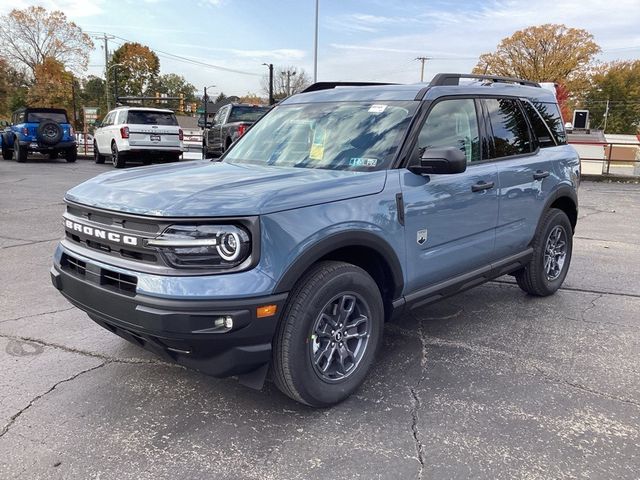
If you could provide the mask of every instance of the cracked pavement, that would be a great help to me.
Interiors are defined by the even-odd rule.
[[[415,310],[386,327],[384,348],[365,384],[352,398],[329,410],[312,410],[292,402],[269,384],[260,393],[241,386],[233,379],[217,380],[164,362],[98,327],[59,295],[50,284],[48,272],[56,240],[61,234],[62,195],[69,187],[112,167],[81,160],[74,164],[33,160],[25,164],[0,161],[0,285],[0,479],[155,479],[159,478],[274,479],[354,478],[371,479],[485,478],[489,479],[638,478],[640,457],[640,187],[626,184],[584,183],[580,188],[581,208],[571,269],[563,289],[552,297],[542,299],[525,296],[508,276],[428,307]]]

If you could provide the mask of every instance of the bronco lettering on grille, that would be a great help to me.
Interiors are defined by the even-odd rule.
[[[78,223],[67,219],[65,219],[65,225],[67,229],[85,234],[86,235],[116,243],[133,246],[138,246],[139,242],[139,238],[134,236],[125,235],[118,233],[96,228]]]

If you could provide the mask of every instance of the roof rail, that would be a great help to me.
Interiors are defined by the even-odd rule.
[[[430,86],[458,86],[461,78],[485,80],[495,83],[514,83],[526,86],[529,86],[541,88],[539,83],[527,80],[516,78],[491,75],[466,74],[452,73],[440,73],[435,75],[429,85]]]
[[[351,86],[369,86],[392,85],[398,85],[394,83],[374,82],[318,82],[311,85],[299,93],[305,93],[336,88],[336,87]]]

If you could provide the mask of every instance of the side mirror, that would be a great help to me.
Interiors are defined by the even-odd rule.
[[[408,170],[417,175],[436,174],[450,174],[461,173],[465,171],[467,166],[466,156],[460,149],[453,147],[447,147],[445,148],[429,148],[424,151],[418,163],[409,165]]]

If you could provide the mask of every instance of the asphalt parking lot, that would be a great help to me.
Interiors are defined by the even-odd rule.
[[[55,244],[62,232],[63,193],[73,185],[114,167],[80,159],[76,164],[34,160],[24,164],[0,160],[0,478],[93,479],[263,479],[562,478],[638,478],[640,470],[640,185],[585,183],[580,187],[581,205],[572,266],[563,290],[546,299],[527,297],[507,277],[410,314],[385,329],[385,347],[372,374],[357,394],[333,409],[313,410],[292,402],[269,383],[263,391],[249,390],[232,379],[218,380],[168,364],[98,327],[52,288],[48,273]]]

